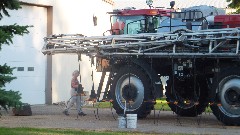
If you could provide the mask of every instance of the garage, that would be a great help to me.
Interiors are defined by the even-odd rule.
[[[71,80],[71,72],[79,67],[77,56],[71,55],[63,55],[65,56],[58,55],[50,56],[42,54],[41,50],[44,44],[43,38],[52,34],[71,34],[78,33],[86,35],[101,35],[110,27],[109,16],[106,12],[111,11],[113,4],[112,0],[97,0],[94,5],[91,1],[84,0],[84,1],[73,0],[72,2],[65,1],[43,0],[39,1],[31,0],[21,0],[22,9],[9,11],[10,17],[5,17],[0,21],[0,25],[8,24],[29,25],[34,26],[28,29],[30,33],[28,35],[20,36],[15,36],[13,39],[13,45],[7,46],[3,46],[0,57],[0,64],[6,63],[10,66],[15,68],[12,75],[18,77],[9,84],[6,84],[6,90],[20,91],[22,95],[22,102],[32,104],[51,104],[57,102],[68,100],[70,95],[66,94],[69,90],[68,80]],[[86,91],[90,91],[92,86],[90,74],[87,78],[82,82]],[[93,25],[93,16],[97,18],[97,25]],[[83,60],[89,62],[88,58]],[[100,6],[104,8],[96,8]],[[84,71],[83,67],[81,71]],[[86,70],[90,70],[86,68]]]
[[[32,104],[45,104],[45,79],[46,61],[46,57],[42,54],[41,50],[44,43],[43,37],[46,37],[47,33],[47,7],[42,7],[31,5],[22,5],[22,9],[17,10],[9,11],[10,17],[3,16],[5,17],[0,21],[0,25],[18,24],[19,25],[29,25],[34,26],[28,29],[30,33],[26,35],[22,36],[15,36],[13,39],[13,44],[9,46],[4,45],[1,51],[0,64],[6,63],[10,66],[15,68],[12,75],[18,77],[10,83],[6,85],[6,90],[10,90],[19,91],[22,95],[22,102]]]

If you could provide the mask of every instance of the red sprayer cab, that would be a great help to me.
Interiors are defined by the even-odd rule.
[[[136,10],[133,8],[128,8],[130,9],[116,10],[113,11],[108,13],[111,14],[111,33],[112,35],[127,34],[149,33],[155,33],[157,28],[163,17],[170,17],[170,12],[173,10],[169,9],[142,9]]]

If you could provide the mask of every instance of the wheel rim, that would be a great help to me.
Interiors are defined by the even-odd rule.
[[[219,92],[219,96],[221,103],[222,106],[219,107],[221,111],[225,113],[227,115],[233,117],[239,117],[240,115],[240,76],[231,76],[224,78],[220,83],[219,88],[220,88]]]
[[[127,111],[133,111],[139,108],[141,105],[144,99],[144,86],[141,80],[136,76],[132,74],[126,74],[122,76],[121,77],[117,82],[117,84],[115,88],[115,94],[116,100],[121,108],[124,109],[125,107],[125,102],[128,102],[127,105],[126,110]],[[131,101],[129,102],[127,101]]]

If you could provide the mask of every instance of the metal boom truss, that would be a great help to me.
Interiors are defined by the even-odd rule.
[[[239,52],[240,28],[227,28],[225,29],[210,29],[206,30],[192,31],[184,29],[177,30],[173,32],[163,33],[150,33],[132,34],[122,35],[100,36],[85,37],[85,36],[78,34],[68,34],[52,35],[44,38],[45,40],[45,44],[42,50],[44,54],[71,53],[84,54],[94,56],[126,56],[131,55],[153,57],[187,57],[191,56],[198,57],[224,57],[239,57]]]

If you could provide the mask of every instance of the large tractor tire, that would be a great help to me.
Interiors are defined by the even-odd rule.
[[[197,77],[196,82],[195,89],[194,86],[194,79],[191,79],[183,81],[175,81],[174,83],[174,87],[172,84],[172,80],[170,83],[170,87],[168,83],[168,86],[166,92],[167,101],[169,102],[169,106],[173,112],[174,112],[180,116],[189,117],[194,117],[199,115],[203,113],[208,105],[208,87],[206,79],[203,78],[205,77]]]
[[[123,114],[125,109],[126,113],[131,113],[138,114],[138,118],[145,118],[151,111],[154,105],[154,102],[151,102],[155,100],[152,93],[152,89],[153,89],[150,77],[140,66],[132,64],[133,65],[126,65],[120,68],[116,75],[117,76],[114,76],[111,88],[111,90],[113,101],[113,107],[116,111],[117,114]]]
[[[211,106],[212,111],[213,113],[217,118],[219,120],[225,124],[226,125],[240,125],[240,68],[238,67],[234,67],[230,68],[227,68],[223,70],[217,75],[213,78],[213,83],[212,92],[216,94],[216,98],[215,99],[216,103],[212,105]]]

